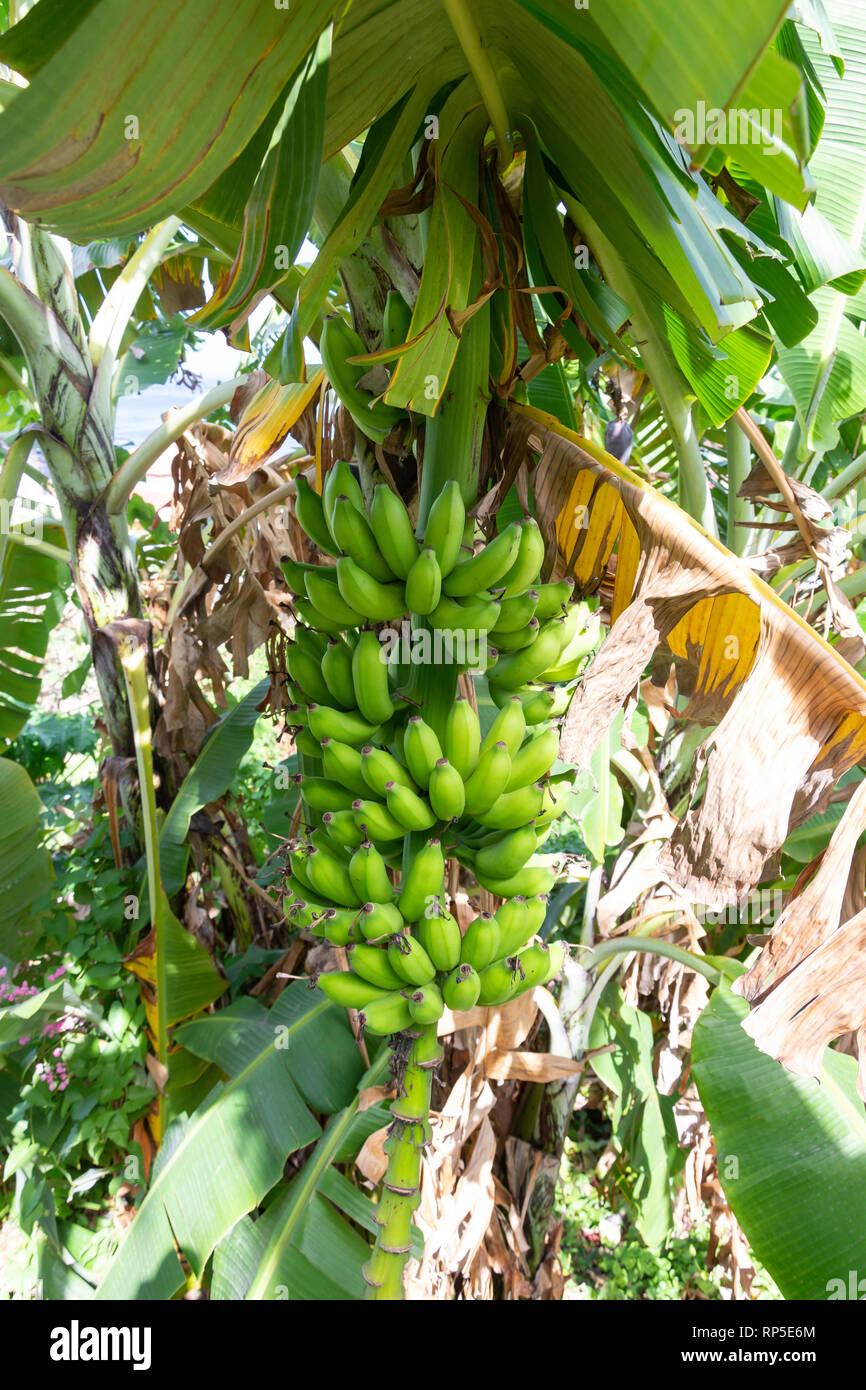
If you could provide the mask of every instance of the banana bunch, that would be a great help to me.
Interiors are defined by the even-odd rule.
[[[335,1002],[358,1010],[369,1033],[387,1035],[434,1024],[444,1010],[502,1003],[560,971],[563,943],[549,948],[536,937],[556,875],[537,854],[567,804],[571,774],[556,772],[560,719],[566,711],[575,675],[597,639],[586,605],[571,603],[571,581],[539,583],[544,544],[535,521],[514,522],[475,554],[464,542],[472,532],[457,483],[448,483],[431,507],[424,535],[416,536],[403,502],[386,486],[376,488],[368,511],[353,470],[343,461],[328,471],[321,497],[299,476],[296,509],[298,521],[319,550],[337,563],[282,562],[298,618],[287,658],[290,695],[289,717],[304,770],[295,777],[304,807],[304,835],[287,846],[284,906],[288,920],[348,950],[349,970],[322,974],[319,986]],[[487,682],[500,711],[484,735],[473,703],[459,696],[435,728],[399,689],[400,665],[387,661],[374,625],[408,615],[432,628],[482,628],[489,636]],[[464,935],[446,905],[445,872],[449,856],[466,865],[481,886],[506,900],[495,914],[476,917]],[[412,835],[421,845],[407,864],[403,846]]]
[[[492,915],[484,913],[475,918],[464,935],[443,902],[444,858],[440,841],[431,838],[413,861],[398,897],[369,843],[362,845],[349,861],[348,876],[361,894],[374,883],[383,901],[367,903],[352,914],[332,908],[322,910],[325,936],[348,947],[350,970],[321,974],[317,984],[333,1002],[358,1010],[363,1027],[374,1035],[386,1035],[437,1022],[445,1008],[463,1012],[476,1005],[502,1005],[533,986],[546,983],[562,968],[566,946],[561,940],[550,947],[534,938],[546,915],[546,896],[514,897]],[[310,905],[296,907],[299,919],[311,925]],[[317,851],[307,851],[307,870]],[[346,890],[345,879],[336,885],[342,894]]]

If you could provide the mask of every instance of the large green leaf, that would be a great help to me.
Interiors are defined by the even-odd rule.
[[[62,39],[37,17],[42,6],[36,6],[26,61],[37,72],[31,85],[17,95],[0,118],[0,190],[5,201],[16,210],[80,240],[140,230],[197,198],[244,148],[336,7],[317,0],[293,0],[289,10],[272,4],[241,7],[235,0],[188,0],[181,13],[169,0],[154,0],[131,13],[127,0],[101,0],[77,7],[64,22]],[[14,29],[6,41],[15,55]]]
[[[34,911],[35,904],[45,895],[53,878],[50,857],[41,844],[41,823],[42,803],[25,769],[8,758],[0,758],[0,805],[4,806],[0,826],[0,953],[16,961],[31,953],[40,933],[40,919]]]
[[[715,994],[696,1025],[693,1040],[693,1074],[716,1140],[720,1178],[729,1203],[756,1254],[788,1299],[860,1298],[856,1282],[866,1269],[866,1235],[860,1215],[866,1207],[866,1114],[856,1091],[857,1065],[853,1058],[826,1050],[821,1080],[795,1077],[760,1051],[740,1026],[749,1006],[723,986]],[[855,1272],[855,1293],[849,1293],[850,1271]]]
[[[14,739],[27,722],[40,694],[44,661],[50,638],[63,612],[70,575],[69,568],[51,557],[18,543],[7,542],[0,558],[0,743]],[[64,546],[63,531],[56,527],[46,527],[41,538],[57,546]]]
[[[174,1248],[174,1239],[198,1276],[216,1245],[243,1216],[257,1206],[280,1177],[287,1155],[317,1140],[321,1130],[303,1098],[305,1094],[326,1112],[333,1100],[342,1101],[354,1088],[362,1068],[344,1013],[301,983],[285,991],[270,1012],[246,997],[219,1015],[194,1021],[178,1031],[178,1039],[188,1049],[218,1063],[230,1079],[216,1086],[192,1116],[169,1127],[147,1194],[126,1239],[100,1287],[99,1299],[171,1298],[184,1283],[184,1274]]]
[[[165,892],[171,896],[183,885],[189,853],[186,837],[191,816],[203,806],[217,799],[231,785],[241,761],[251,745],[255,723],[259,716],[258,706],[266,694],[268,683],[265,679],[256,685],[211,731],[192,768],[185,778],[162,825],[159,842],[161,875]]]

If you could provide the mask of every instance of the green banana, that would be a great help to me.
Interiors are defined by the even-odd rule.
[[[539,595],[537,590],[531,589],[512,598],[503,599],[500,608],[500,614],[493,630],[493,636],[500,636],[504,633],[508,634],[522,630],[531,619],[536,616]]]
[[[382,622],[400,617],[406,612],[405,587],[399,582],[384,584],[373,578],[349,557],[345,556],[336,561],[337,581],[340,594],[346,604],[372,622]]]
[[[325,703],[312,702],[308,706],[309,726],[313,734],[320,742],[326,738],[333,738],[340,742],[352,744],[366,743],[376,734],[378,726],[363,720],[357,712],[333,709]]]
[[[399,990],[405,986],[405,980],[394,971],[390,964],[386,950],[366,942],[351,945],[349,952],[349,960],[351,971],[361,978],[387,991]]]
[[[540,529],[533,518],[525,517],[519,527],[519,545],[511,567],[504,576],[504,599],[507,600],[516,595],[521,594],[538,578],[544,559],[544,542]]]
[[[403,929],[403,920],[399,910],[394,903],[373,904],[367,902],[362,909],[358,921],[359,930],[366,940],[384,941]]]
[[[332,840],[323,826],[312,828],[309,834],[309,842],[317,849],[323,850],[346,867],[349,866],[350,854],[345,847]]]
[[[443,596],[429,617],[431,627],[444,630],[489,631],[495,624],[498,618],[501,606],[500,600],[484,596],[478,596],[462,601]]]
[[[340,553],[331,535],[324,512],[322,498],[314,491],[309,482],[303,474],[298,474],[296,478],[295,513],[298,522],[302,529],[320,550],[327,554],[335,557]]]
[[[309,702],[326,703],[331,699],[330,692],[321,674],[321,662],[315,659],[297,643],[289,643],[287,649],[287,666],[292,679],[301,689]]]
[[[425,791],[428,787],[431,774],[438,760],[442,758],[443,751],[436,733],[421,717],[416,715],[409,719],[405,729],[403,747],[404,755],[408,769],[415,783]]]
[[[325,898],[341,906],[360,908],[361,900],[354,888],[346,866],[335,857],[314,846],[307,858],[305,868],[313,888]]]
[[[477,555],[465,560],[458,560],[450,574],[443,582],[444,592],[451,597],[468,597],[483,589],[492,589],[511,567],[520,543],[520,526],[513,522],[499,535],[485,546]]]
[[[480,972],[480,984],[477,1002],[483,1006],[493,1006],[504,1003],[517,995],[520,991],[522,984],[521,968],[517,956],[511,956],[493,962]]]
[[[356,822],[364,831],[368,839],[378,843],[404,839],[406,831],[404,826],[381,804],[369,799],[358,799],[351,802]]]
[[[319,666],[326,650],[328,639],[327,635],[306,625],[296,623],[293,632],[293,639],[296,645],[312,660]]]
[[[406,604],[409,611],[424,616],[431,614],[437,606],[440,600],[442,587],[442,579],[435,550],[425,546],[406,578]]]
[[[549,893],[556,882],[556,875],[553,870],[537,865],[529,864],[507,878],[496,878],[486,875],[478,877],[479,884],[489,891],[505,899],[519,894],[529,898]]]
[[[363,716],[375,725],[381,725],[390,719],[394,711],[394,704],[389,683],[387,662],[384,658],[385,651],[375,632],[366,630],[361,633],[352,656],[352,673],[355,701]]]
[[[534,783],[549,772],[558,755],[559,743],[559,731],[555,728],[549,728],[525,742],[512,758],[512,769],[507,787],[508,791]]]
[[[389,993],[349,971],[331,971],[318,975],[317,986],[333,1002],[347,1008],[362,1009],[375,1000],[385,998]]]
[[[317,811],[336,811],[351,809],[353,801],[352,794],[338,782],[323,778],[304,776],[297,774],[296,779],[300,788],[301,796],[306,805]]]
[[[452,1012],[465,1012],[473,1008],[478,999],[481,985],[480,978],[475,969],[468,963],[463,963],[449,974],[442,987],[443,1001]]]
[[[322,820],[333,840],[345,848],[354,849],[363,842],[364,836],[360,828],[356,825],[353,812],[345,809],[334,812],[327,812],[323,814]]]
[[[492,961],[500,956],[500,930],[497,918],[486,912],[474,917],[462,939],[460,958],[462,963],[468,965],[477,971],[481,971]]]
[[[537,618],[531,617],[521,630],[516,632],[498,632],[494,637],[498,652],[510,653],[524,649],[534,643],[541,628]]]
[[[500,946],[499,955],[511,955],[527,944],[544,923],[547,903],[545,898],[540,896],[527,898],[522,895],[515,895],[497,908],[494,918],[498,925]]]
[[[454,968],[461,960],[461,935],[459,925],[452,915],[442,907],[438,912],[426,913],[419,919],[415,928],[415,934],[426,951],[437,970],[448,971]]]
[[[490,727],[481,745],[480,757],[499,741],[505,741],[510,758],[516,753],[523,741],[526,730],[526,723],[522,703],[518,696],[513,696],[505,702]]]
[[[334,945],[345,946],[353,939],[352,934],[358,915],[351,909],[337,909],[330,906],[320,914],[318,921],[313,927],[314,932],[322,935]]]
[[[335,567],[327,570],[308,573],[306,577],[307,594],[312,605],[328,622],[339,626],[340,630],[350,627],[361,626],[365,620],[365,616],[345,601],[339,590]]]
[[[396,347],[404,344],[408,336],[412,315],[412,311],[398,290],[392,290],[387,293],[382,320],[382,337],[383,347],[388,348]]]
[[[367,795],[368,789],[362,774],[361,754],[354,748],[333,738],[324,738],[320,744],[320,753],[325,778],[338,783],[355,796]]]
[[[506,787],[510,775],[511,761],[506,743],[500,740],[481,754],[475,770],[465,783],[465,799],[464,814],[475,816],[487,812],[495,803]]]
[[[338,497],[346,496],[359,514],[366,516],[364,501],[359,482],[350,464],[344,460],[339,460],[334,463],[325,476],[322,491],[323,512],[326,525],[332,537],[336,541],[333,530],[334,511]]]
[[[400,498],[386,484],[379,484],[374,488],[370,511],[370,519],[376,541],[382,554],[393,573],[405,582],[419,554],[419,548],[406,507]]]
[[[559,939],[549,945],[548,968],[548,973],[540,983],[546,984],[558,974],[562,968],[568,953],[568,946],[565,940]]]
[[[466,518],[465,509],[459,484],[453,479],[447,483],[431,506],[424,535],[424,546],[434,548],[443,579],[450,575],[459,554]]]
[[[404,831],[420,831],[428,829],[435,823],[436,817],[427,802],[416,793],[391,780],[385,785],[386,803],[389,811],[404,828]]]
[[[294,735],[295,746],[298,752],[310,758],[316,758],[320,757],[320,746],[307,727],[301,727]]]
[[[370,841],[364,841],[353,854],[348,864],[349,874],[353,887],[361,902],[386,903],[393,901],[395,894],[394,887],[389,879],[386,864],[381,854]]]
[[[295,594],[304,597],[306,593],[305,577],[308,572],[316,570],[321,567],[309,563],[297,561],[290,557],[282,556],[280,562],[280,566],[289,588]]]
[[[320,610],[309,600],[295,599],[294,606],[296,615],[309,626],[330,636],[338,637],[343,635],[351,624],[330,617]],[[357,615],[355,622],[359,625],[365,621],[361,615]],[[339,597],[338,591],[334,585],[334,593]]]
[[[528,725],[535,725],[546,721],[554,717],[558,693],[552,685],[539,689],[530,687],[527,692],[520,692],[522,700],[525,694],[529,695],[524,702],[524,715]]]
[[[427,793],[432,809],[437,817],[446,821],[457,820],[463,813],[465,802],[465,789],[462,777],[455,767],[445,758],[440,758],[437,762],[430,776]]]
[[[365,365],[348,362],[349,357],[365,355],[366,349],[360,337],[341,316],[329,315],[324,320],[319,343],[320,354],[329,380],[340,400],[360,429],[374,442],[383,443],[394,426],[406,414],[397,408],[378,401],[357,384],[366,371]]]
[[[407,923],[414,923],[423,918],[432,904],[440,899],[444,890],[445,860],[440,841],[432,837],[412,858],[402,883],[399,899],[400,912]]]
[[[441,990],[435,983],[430,983],[413,991],[408,1000],[409,1008],[412,1019],[415,1023],[426,1025],[436,1022],[443,1014],[445,1005]]]
[[[543,984],[554,976],[561,967],[564,956],[564,943],[560,942],[554,944],[562,947],[562,953],[556,953],[543,942],[535,942],[519,953],[518,959],[524,973],[521,992],[534,986]],[[560,958],[557,964],[557,954]]]
[[[459,695],[451,707],[446,722],[444,738],[444,753],[465,782],[477,767],[480,753],[481,735],[478,715],[469,700]]]
[[[570,577],[563,580],[535,586],[539,595],[536,610],[536,616],[542,621],[561,613],[564,606],[568,604],[571,598],[574,587],[574,579]]]
[[[309,845],[304,841],[299,841],[289,848],[286,857],[295,881],[292,885],[293,891],[298,891],[295,884],[299,885],[300,894],[309,900],[308,895],[312,894],[313,900],[317,900],[318,896],[307,873],[306,865],[310,850]]]
[[[346,709],[350,709],[356,706],[355,692],[352,677],[352,651],[346,642],[332,637],[328,643],[321,662],[321,672],[331,698],[336,704]]]
[[[492,844],[486,844],[476,852],[476,872],[489,877],[502,879],[516,874],[536,851],[536,836],[534,828],[531,824],[500,834]]]
[[[346,496],[341,496],[336,499],[333,517],[333,532],[343,554],[349,556],[371,577],[383,583],[393,581],[395,577],[378,547],[366,516],[359,513]]]
[[[491,682],[511,690],[538,678],[557,661],[565,639],[564,619],[553,618],[542,625],[534,642],[528,647],[500,658],[489,677]]]
[[[385,1036],[404,1031],[413,1021],[407,1000],[401,992],[393,992],[382,998],[376,998],[366,1005],[360,1014],[360,1021],[366,1032],[379,1036]]]
[[[405,982],[414,986],[424,985],[431,981],[435,974],[435,968],[428,954],[418,939],[406,933],[397,933],[390,941],[387,949],[389,961],[394,970]]]
[[[389,751],[369,745],[362,747],[360,769],[365,785],[363,795],[367,795],[369,789],[378,797],[385,798],[385,786],[389,781],[393,781],[412,790],[416,790],[415,784],[402,764]]]
[[[575,634],[561,652],[555,664],[542,674],[541,678],[545,683],[572,680],[579,672],[586,657],[592,653],[598,642],[600,629],[598,620],[590,622],[586,629]]]

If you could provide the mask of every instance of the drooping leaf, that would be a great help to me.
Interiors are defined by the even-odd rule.
[[[321,33],[289,83],[289,90],[256,179],[246,203],[241,241],[233,265],[220,281],[210,302],[193,318],[198,326],[215,328],[229,323],[243,308],[251,306],[256,295],[265,292],[281,280],[293,264],[308,229],[313,210],[322,160],[327,79],[331,45],[330,28]]]
[[[42,803],[25,769],[9,759],[0,757],[0,803],[4,807],[0,827],[0,954],[16,960],[29,956],[40,936],[42,924],[35,906],[49,888],[53,877],[49,854],[41,844],[41,823]]]
[[[0,560],[0,742],[13,740],[25,725],[36,703],[41,689],[43,668],[50,638],[62,614],[70,581],[69,567],[41,552],[6,539]],[[40,526],[43,539],[62,549],[65,543],[61,528]],[[27,529],[22,522],[22,531],[26,539]]]
[[[200,1274],[213,1249],[240,1220],[259,1204],[280,1177],[287,1155],[316,1140],[322,1131],[302,1098],[305,1093],[324,1112],[354,1092],[362,1067],[343,1012],[301,983],[286,990],[270,1012],[247,997],[210,1018],[193,1021],[178,1032],[181,1043],[219,1066],[230,1078],[216,1086],[194,1114],[167,1130],[147,1194],[126,1239],[100,1286],[97,1298],[171,1298],[183,1284],[184,1274],[174,1249],[174,1238],[196,1272]]]
[[[97,0],[76,8],[58,31],[34,17],[25,60],[36,77],[0,117],[0,184],[4,201],[24,215],[81,240],[142,229],[197,198],[246,145],[335,8],[312,0],[293,0],[290,11],[270,5],[245,10],[230,0],[190,0],[179,25],[177,8],[157,0],[137,12],[133,34],[126,0]],[[171,83],[171,100],[165,100],[167,76],[183,67],[183,80]],[[15,55],[14,29],[5,41]]]
[[[850,1058],[828,1050],[819,1080],[798,1078],[758,1050],[741,1026],[748,1007],[724,988],[717,989],[694,1029],[692,1071],[716,1141],[720,1178],[727,1199],[758,1260],[765,1265],[786,1299],[861,1298],[857,1281],[866,1265],[866,1243],[861,1222],[853,1217],[866,1204],[866,1116],[855,1089],[856,1063]],[[850,1271],[856,1271],[854,1292],[850,1287]]]

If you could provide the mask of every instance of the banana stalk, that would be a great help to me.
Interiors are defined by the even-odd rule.
[[[368,1301],[391,1301],[403,1298],[403,1271],[411,1249],[411,1220],[420,1200],[420,1172],[422,1151],[430,1136],[429,1112],[432,1072],[442,1057],[434,1023],[412,1034],[411,1047],[402,1072],[398,1054],[393,1060],[397,1065],[398,1095],[391,1107],[393,1119],[385,1145],[389,1163],[376,1213],[377,1237],[371,1257],[364,1268]]]

